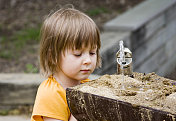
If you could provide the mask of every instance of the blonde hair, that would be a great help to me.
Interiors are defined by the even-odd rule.
[[[98,28],[92,19],[85,14],[75,9],[71,8],[64,8],[55,12],[47,17],[44,22],[41,29],[41,33],[40,38],[41,36],[40,45],[40,64],[41,72],[46,76],[48,76],[55,73],[60,65],[61,55],[61,53],[65,52],[66,49],[80,49],[84,46],[86,47],[90,46],[92,50],[93,49],[97,47],[97,62],[96,67],[100,67],[101,63],[101,61],[99,51],[101,45],[99,29]]]

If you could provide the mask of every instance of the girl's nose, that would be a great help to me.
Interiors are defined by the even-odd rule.
[[[91,60],[90,55],[86,55],[84,58],[84,59],[83,63],[86,64],[90,64],[91,62]]]

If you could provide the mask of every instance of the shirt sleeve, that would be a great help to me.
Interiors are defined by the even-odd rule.
[[[43,121],[42,116],[49,117],[49,118],[53,118],[65,121],[68,121],[70,116],[70,112],[67,104],[66,97],[66,93],[64,89],[60,86],[56,84],[48,83],[44,83],[42,84],[41,84],[38,90],[34,106],[33,111],[32,117],[32,121]]]

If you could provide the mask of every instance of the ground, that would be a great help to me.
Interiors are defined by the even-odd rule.
[[[77,9],[81,10],[90,16],[97,24],[101,31],[103,31],[102,26],[104,23],[136,5],[145,0],[118,0],[120,1],[112,0],[88,0],[90,1],[82,0],[55,0],[49,1],[51,0],[45,0],[45,3],[41,0],[10,0],[8,1],[4,0],[0,0],[0,19],[1,17],[0,24],[0,73],[17,73],[22,72],[31,73],[35,73],[39,72],[38,54],[39,36],[40,27],[44,18],[50,13],[65,5],[69,6],[73,5]]]

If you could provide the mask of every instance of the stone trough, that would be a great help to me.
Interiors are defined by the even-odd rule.
[[[144,90],[142,91],[141,92],[147,92],[145,88],[148,88],[148,91],[153,89],[153,91],[149,96],[149,100],[143,98],[145,98],[146,97],[141,98],[141,103],[137,103],[138,99],[137,98],[130,102],[130,100],[124,101],[123,99],[119,98],[118,97],[118,96],[123,98],[126,96],[122,94],[120,94],[120,92],[117,88],[120,88],[114,86],[113,88],[116,88],[116,94],[115,92],[116,95],[111,94],[110,90],[109,89],[109,94],[107,89],[112,88],[112,86],[111,84],[116,85],[116,79],[114,83],[111,83],[114,81],[107,82],[107,78],[103,80],[101,76],[99,79],[91,81],[81,85],[71,88],[67,88],[66,93],[67,97],[67,101],[71,112],[76,118],[79,121],[175,121],[176,115],[176,113],[170,112],[166,110],[162,109],[165,105],[166,101],[166,99],[169,99],[168,96],[171,95],[176,92],[176,88],[169,82],[176,82],[173,80],[165,79],[165,78],[158,76],[155,75],[157,74],[152,74],[149,76],[147,75],[141,78],[146,79],[148,84],[144,85]],[[139,89],[137,86],[136,89],[132,91],[132,87],[129,91],[128,89],[129,97],[131,98],[136,95],[139,95],[134,92],[140,93]],[[152,85],[153,81],[154,80],[163,81],[160,88],[163,88],[159,90],[159,86],[158,91],[157,90],[155,91],[154,88],[157,88],[152,86],[157,86],[159,85]],[[156,92],[161,96],[153,96],[157,98],[150,97],[151,94],[155,94],[153,93]],[[119,76],[117,75],[110,75],[111,79],[114,79],[111,77]],[[162,101],[157,102],[157,99],[159,99],[159,101],[161,97]],[[87,88],[86,91],[83,91],[84,87]],[[167,89],[171,89],[171,91],[164,91]],[[98,87],[96,83],[101,83]],[[105,77],[110,78],[106,75],[102,77]],[[157,106],[153,106],[156,102]],[[142,80],[141,83],[144,83],[144,80]],[[92,91],[88,91],[88,90],[92,89]],[[152,103],[148,105],[148,103],[152,102]],[[158,108],[159,105],[162,108]],[[103,84],[105,86],[100,86]],[[162,87],[166,87],[166,89],[165,89]],[[139,91],[136,91],[137,88],[138,90]],[[96,90],[100,90],[99,92]],[[163,94],[159,93],[163,92]],[[171,101],[175,102],[174,100]],[[107,95],[104,94],[107,93]],[[127,77],[130,78],[132,77]],[[156,77],[158,78],[153,78]]]

